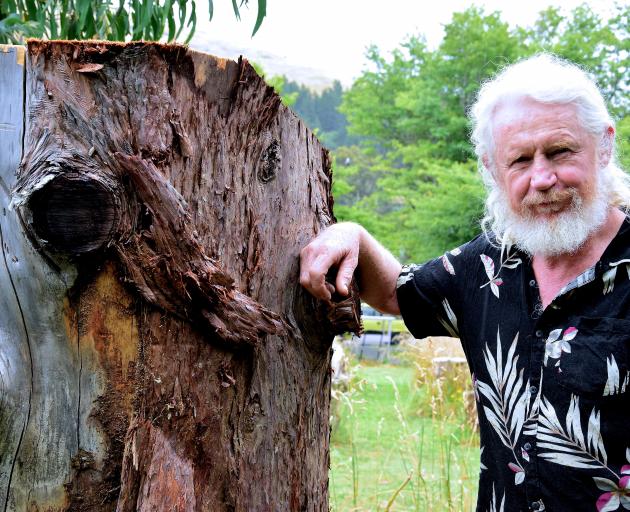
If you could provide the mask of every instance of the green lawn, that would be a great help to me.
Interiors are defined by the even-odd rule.
[[[340,421],[334,423],[331,445],[330,501],[333,512],[362,511],[474,511],[479,465],[478,437],[467,427],[463,427],[459,413],[437,420],[417,413],[430,398],[424,389],[414,390],[414,368],[386,365],[364,366],[358,369],[354,381],[363,381],[362,385],[353,385],[349,393],[352,406],[342,405],[339,410]],[[404,486],[397,496],[396,491]]]

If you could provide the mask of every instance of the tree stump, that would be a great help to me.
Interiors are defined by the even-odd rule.
[[[359,329],[358,297],[331,304],[316,303],[298,284],[298,251],[321,229],[333,221],[329,154],[245,60],[227,61],[177,46],[146,43],[60,42],[30,41],[27,47],[0,47],[0,245],[0,317],[0,503],[6,511],[328,511],[330,349],[334,332]]]

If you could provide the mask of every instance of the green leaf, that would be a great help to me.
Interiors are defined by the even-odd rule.
[[[116,35],[115,40],[124,40],[126,35],[129,33],[130,29],[129,20],[129,16],[126,10],[122,9],[115,17],[114,22],[116,29],[117,34]]]
[[[185,26],[185,22],[187,17],[187,4],[186,0],[177,0],[179,7],[179,16],[178,23],[179,27],[177,32],[175,36],[175,39],[179,38]]]
[[[177,30],[176,32],[176,27],[172,6],[167,15],[168,31],[168,41],[170,42],[174,40]]]
[[[192,6],[192,11],[190,16],[189,21],[187,26],[191,27],[190,30],[189,34],[185,40],[185,44],[188,44],[192,38],[196,29],[196,24],[197,20],[196,13],[196,5],[193,1]]]
[[[141,24],[141,32],[144,39],[144,34],[150,23],[154,7],[153,0],[143,0],[143,12]]]
[[[79,37],[84,38],[94,38],[96,33],[96,26],[94,21],[94,17],[92,12],[92,8],[90,7],[86,21],[85,27],[80,27]]]
[[[140,4],[139,0],[131,0],[131,16],[132,20],[131,27],[133,27],[132,39],[136,40],[141,37],[141,33],[139,32],[140,16]]]
[[[54,5],[50,2],[47,2],[47,6],[48,6],[46,10],[48,14],[50,37],[52,39],[57,39],[59,38],[57,22],[56,21]]]
[[[238,0],[232,0],[232,4],[235,15],[238,21],[239,20],[240,22],[240,14],[239,7],[237,1]]]
[[[156,13],[153,19],[152,24],[155,39],[158,40],[161,38],[164,33],[164,27],[167,22],[169,14],[172,10],[172,0],[165,0],[164,6],[159,6],[159,1],[156,9]]]
[[[26,6],[28,17],[30,19],[36,19],[37,17],[38,8],[37,7],[34,0],[26,0],[25,4]]]
[[[258,12],[256,22],[252,33],[252,37],[255,35],[262,24],[263,20],[266,15],[266,0],[258,0]]]
[[[77,26],[77,33],[81,34],[85,31],[86,21],[89,12],[91,7],[91,0],[77,0],[78,19]]]
[[[213,0],[208,0],[208,8],[209,20],[207,21],[212,21],[214,12],[213,4]]]

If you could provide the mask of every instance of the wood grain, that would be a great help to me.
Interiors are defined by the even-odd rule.
[[[5,498],[5,510],[175,511],[328,510],[330,351],[333,332],[358,327],[358,296],[337,305],[317,303],[298,286],[298,251],[323,227],[333,222],[330,160],[326,150],[245,61],[226,61],[181,47],[147,43],[29,42],[27,56],[24,150],[3,164],[4,194],[2,225],[4,265],[0,271],[0,284],[14,291],[0,298],[0,373],[5,403],[0,421],[2,438],[0,492]]]
[[[69,282],[73,279],[72,270],[52,269],[25,237],[20,216],[11,203],[10,192],[16,184],[16,176],[21,157],[24,128],[24,48],[0,49],[1,68],[0,79],[0,121],[5,128],[2,133],[0,154],[2,159],[0,166],[2,212],[0,227],[2,238],[2,261],[0,265],[0,337],[2,392],[2,407],[0,411],[0,492],[5,510],[27,510],[35,503],[45,503],[60,509],[67,503],[64,485],[70,478],[70,460],[78,451],[77,426],[79,366],[77,358],[76,335],[69,334],[64,323],[65,298]]]

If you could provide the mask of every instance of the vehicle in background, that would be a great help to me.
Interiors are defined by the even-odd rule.
[[[369,335],[379,335],[378,339],[379,343],[396,344],[400,341],[399,337],[401,333],[409,333],[400,316],[384,315],[370,306],[362,303],[361,308],[362,313],[361,316],[365,335]],[[374,336],[369,336],[374,340]]]

